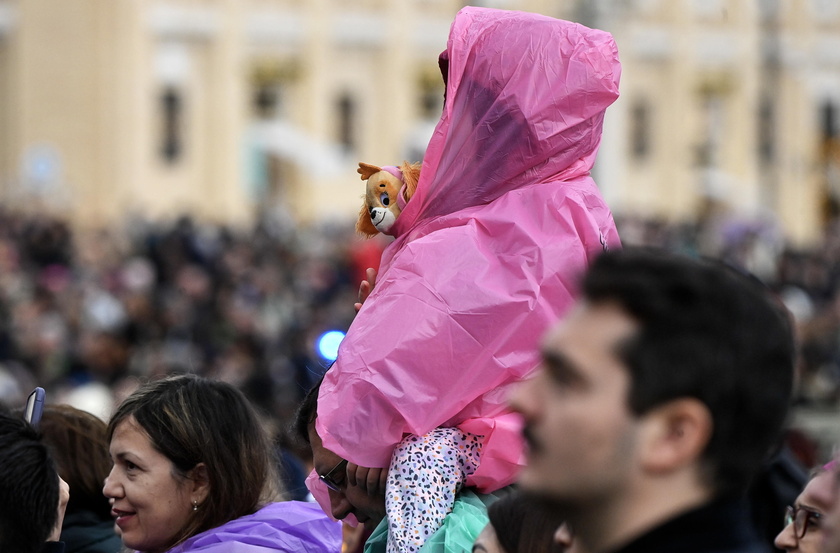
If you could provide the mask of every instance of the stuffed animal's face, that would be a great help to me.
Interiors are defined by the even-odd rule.
[[[365,198],[365,206],[369,215],[370,221],[374,228],[380,232],[387,234],[399,215],[401,211],[397,201],[397,196],[403,183],[388,171],[380,171],[368,177]]]
[[[420,174],[421,164],[404,162],[400,167],[387,166],[383,168],[360,162],[357,171],[367,183],[366,191],[356,227],[358,232],[368,237],[372,237],[379,233],[390,234],[391,229],[405,204],[413,195],[416,189]]]

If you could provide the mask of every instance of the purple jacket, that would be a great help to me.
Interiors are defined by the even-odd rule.
[[[270,504],[253,514],[244,516],[194,536],[170,550],[169,553],[206,552],[251,553],[265,553],[273,551],[281,551],[289,553],[339,553],[342,544],[341,523],[329,519],[317,504],[290,501]]]

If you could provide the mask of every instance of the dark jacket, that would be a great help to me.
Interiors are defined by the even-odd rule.
[[[67,553],[119,553],[122,549],[122,542],[115,532],[113,520],[103,520],[90,511],[80,511],[65,515],[62,528],[61,539],[65,544]]]
[[[747,505],[741,500],[719,500],[676,517],[645,534],[613,553],[769,553],[772,548],[758,537],[751,522]]]

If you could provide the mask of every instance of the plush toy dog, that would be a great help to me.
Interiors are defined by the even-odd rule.
[[[361,175],[361,179],[367,181],[366,191],[356,228],[359,233],[369,238],[374,236],[378,233],[388,234],[391,228],[407,202],[414,193],[419,179],[421,164],[404,162],[400,167],[388,166],[380,167],[360,162],[357,172]]]

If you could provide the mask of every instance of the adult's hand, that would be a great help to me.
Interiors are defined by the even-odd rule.
[[[349,486],[356,486],[365,491],[369,496],[384,495],[386,488],[388,469],[384,468],[374,468],[362,467],[348,461],[347,468],[347,480]]]

